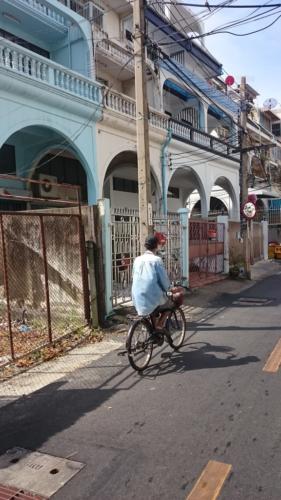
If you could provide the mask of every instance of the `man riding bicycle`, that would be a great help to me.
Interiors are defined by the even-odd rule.
[[[145,245],[146,250],[143,254],[135,259],[133,267],[133,275],[132,294],[133,302],[139,316],[148,316],[154,312],[159,313],[167,307],[169,303],[167,299],[167,292],[171,285],[162,260],[156,253],[159,245],[159,237],[152,235],[146,238]],[[156,330],[162,330],[166,321],[166,316],[163,312],[158,319],[156,325]]]

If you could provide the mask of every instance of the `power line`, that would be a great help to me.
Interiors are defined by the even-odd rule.
[[[194,17],[194,21],[190,24],[189,22],[187,26],[191,27],[199,21],[207,19],[220,10],[220,8],[216,8],[218,9],[214,9],[211,13],[208,9],[205,9],[195,17],[192,13],[191,15]],[[154,29],[152,33],[162,29],[162,28],[167,26],[167,23],[164,24]],[[238,1],[236,0],[226,0],[219,5],[222,6],[229,2]],[[173,23],[168,23],[170,24],[177,29],[175,25],[179,23],[179,20],[177,20]],[[174,4],[172,5],[177,8],[175,9],[179,12],[177,5],[179,4]],[[160,41],[158,39],[158,43],[163,39],[168,35],[166,35],[160,39]],[[183,14],[180,19],[184,19]],[[187,11],[186,12],[187,14],[191,14]],[[161,5],[158,1],[157,4]],[[191,31],[193,31],[194,32],[192,28]]]
[[[183,73],[181,69],[172,59],[172,58],[162,51],[160,47],[158,49],[159,56],[160,54],[162,58],[162,61],[169,65],[170,64],[173,68],[170,67],[170,70],[175,73],[178,78],[186,85],[186,80],[189,80],[188,76]],[[192,82],[190,84],[191,88],[195,87],[195,91],[193,90],[198,97],[198,94],[200,98],[202,98],[202,94],[206,98],[208,103],[210,102],[223,112],[225,116],[229,117],[238,127],[240,127],[239,123],[235,121],[232,114],[228,113],[215,101],[211,98],[209,94],[198,88],[196,84],[191,81]]]
[[[259,29],[249,32],[241,34],[228,31],[224,28],[235,27],[252,22],[256,22],[259,20],[279,14],[280,10],[276,12],[273,12],[270,14],[253,16],[253,20],[243,21],[242,20],[240,24],[238,20],[234,23],[218,27],[211,31],[198,35],[180,38],[175,41],[162,43],[158,42],[162,46],[167,46],[176,45],[182,42],[200,39],[209,36],[221,34],[229,34],[235,36],[247,36],[267,29],[273,25],[278,21],[281,16],[280,15],[271,23]]]
[[[63,153],[69,150],[69,145],[71,142],[75,142],[91,122],[91,121],[95,119],[96,115],[100,110],[100,106],[97,105],[96,109],[86,121],[82,124],[80,126],[77,130],[71,137],[67,138],[55,147],[60,147],[66,145],[53,156],[49,160],[36,166],[33,171],[34,173],[38,169],[45,166]],[[117,76],[117,80],[122,72],[130,61],[134,58],[134,53],[122,66]],[[27,165],[21,166],[20,172],[25,172],[28,167],[30,167],[30,164],[25,164]],[[109,92],[113,88],[113,84],[107,88],[105,94]],[[10,172],[10,174],[17,174],[17,171],[13,172]]]
[[[245,5],[225,5],[221,8],[238,9],[247,9],[256,8],[258,9],[269,8],[269,6],[267,3],[261,5],[257,4],[257,5],[253,4]],[[177,2],[178,7],[179,6],[185,6],[189,7],[206,8],[206,5],[184,2]],[[174,5],[174,1],[163,1],[165,2],[161,2],[161,5]],[[216,4],[214,5],[208,4],[208,7],[212,9],[213,8],[220,8],[222,4]],[[277,3],[279,4],[270,4],[270,7],[281,7],[281,3]],[[153,3],[149,4],[153,6]]]

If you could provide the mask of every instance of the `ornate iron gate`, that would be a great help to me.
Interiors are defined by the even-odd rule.
[[[112,303],[113,307],[131,301],[132,268],[134,259],[141,254],[139,235],[139,219],[138,210],[130,209],[111,209],[111,234],[112,266]],[[181,247],[181,226],[179,214],[170,213],[167,217],[163,217],[154,215],[154,230],[165,234],[167,238],[167,243],[160,253],[168,273],[171,280],[178,280],[182,277],[181,261],[182,250]]]
[[[192,220],[190,220],[189,227],[189,282],[191,287],[197,287],[215,281],[220,278],[224,271],[224,243],[225,239],[224,228],[225,230],[224,224],[215,222]]]

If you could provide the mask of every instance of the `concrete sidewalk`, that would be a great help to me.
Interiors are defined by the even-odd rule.
[[[20,398],[27,396],[40,389],[65,377],[70,377],[78,368],[85,368],[90,364],[102,358],[111,352],[119,349],[124,351],[124,341],[126,337],[126,326],[122,325],[121,327],[116,326],[112,329],[106,330],[102,341],[97,343],[75,348],[64,356],[44,363],[14,377],[7,381],[0,383],[0,408]],[[281,264],[276,261],[262,261],[253,266],[252,281],[242,280],[234,280],[226,279],[196,290],[195,290],[187,296],[184,309],[188,323],[203,322],[222,311],[225,307],[226,299],[229,295],[229,303],[231,303],[237,294],[252,287],[259,281],[268,276],[281,274]]]

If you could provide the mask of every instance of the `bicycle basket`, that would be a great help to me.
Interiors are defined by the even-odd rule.
[[[175,287],[171,289],[172,295],[172,300],[177,307],[179,307],[183,304],[184,300],[184,291],[182,287]]]

